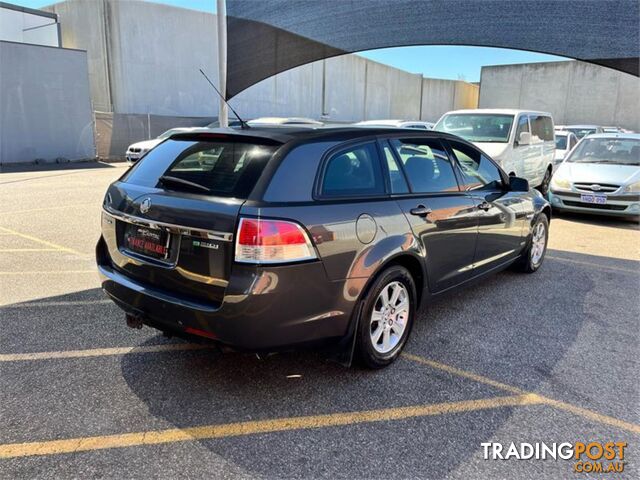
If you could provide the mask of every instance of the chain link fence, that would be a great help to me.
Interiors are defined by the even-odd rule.
[[[168,129],[180,127],[202,127],[216,120],[214,117],[184,117],[143,114],[124,114],[95,111],[95,132],[97,156],[99,160],[108,161],[117,161],[124,160],[126,150],[129,145],[136,142],[155,138]]]

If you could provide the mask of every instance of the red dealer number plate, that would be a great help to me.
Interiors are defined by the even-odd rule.
[[[128,250],[147,256],[158,259],[166,259],[169,254],[169,246],[170,238],[168,232],[151,228],[133,225],[129,225],[125,233],[125,245]]]

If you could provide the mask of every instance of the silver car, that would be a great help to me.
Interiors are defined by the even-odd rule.
[[[636,217],[640,216],[640,134],[595,134],[583,138],[558,168],[552,179],[549,194],[549,200],[554,208],[562,210],[609,215]]]

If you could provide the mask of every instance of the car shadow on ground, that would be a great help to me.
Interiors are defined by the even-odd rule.
[[[71,170],[99,169],[102,168],[112,168],[124,165],[124,162],[110,163],[94,160],[88,160],[84,161],[71,161],[59,163],[45,162],[47,163],[22,163],[0,164],[0,173],[46,172],[51,172]]]
[[[367,371],[356,367],[349,369],[328,361],[316,352],[297,352],[275,355],[262,360],[247,354],[174,355],[168,358],[161,368],[142,356],[125,355],[122,361],[122,374],[132,390],[148,407],[150,412],[178,427],[371,409],[466,400],[508,395],[502,391],[403,359],[382,371]],[[534,276],[507,271],[431,303],[421,310],[406,351],[446,364],[469,370],[527,390],[547,392],[587,406],[605,389],[612,392],[611,385],[575,386],[561,374],[557,379],[555,370],[568,354],[587,351],[594,345],[585,345],[580,337],[584,322],[595,322],[613,311],[600,297],[600,285],[608,289],[607,282],[620,280],[614,274],[599,282],[594,279],[594,264],[612,259],[576,254],[581,264],[550,260]],[[413,440],[426,443],[418,448],[410,442],[401,446],[420,456],[419,452],[433,447],[443,452],[442,470],[430,463],[428,467],[413,466],[430,478],[445,475],[466,459],[461,445],[473,445],[471,452],[510,419],[510,409],[425,420]],[[229,454],[229,459],[255,475],[292,474],[286,471],[268,471],[260,461],[229,447],[229,441],[205,441],[200,442],[222,457]],[[585,372],[571,372],[574,377],[588,379],[593,372],[585,365]],[[629,358],[608,358],[612,368],[617,368]],[[451,449],[432,443],[446,435]],[[399,427],[388,425],[372,427],[372,436],[380,428],[394,430]],[[625,261],[624,267],[632,271],[636,262]],[[324,475],[313,468],[308,475]],[[549,252],[560,257],[566,252]],[[599,301],[602,312],[593,307]],[[629,345],[630,356],[634,345]]]

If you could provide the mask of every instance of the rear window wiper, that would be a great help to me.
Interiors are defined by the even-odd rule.
[[[192,188],[209,193],[212,191],[207,187],[198,183],[189,181],[181,178],[168,175],[164,175],[159,178],[159,182],[165,185],[174,184],[191,187]]]

